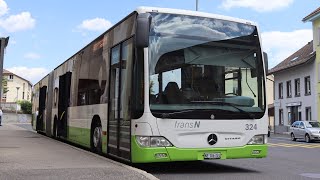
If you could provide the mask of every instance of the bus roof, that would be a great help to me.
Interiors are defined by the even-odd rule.
[[[59,65],[51,71],[49,73],[36,83],[34,85],[38,84],[40,82],[53,71],[55,70],[65,63],[77,54],[83,50],[93,42],[103,35],[126,19],[128,17],[135,12],[139,13],[154,12],[164,13],[173,14],[177,14],[195,16],[213,18],[224,20],[226,20],[236,22],[247,24],[255,25],[257,24],[252,21],[226,16],[216,14],[208,13],[197,11],[186,10],[178,9],[163,8],[153,7],[148,7],[142,6],[137,8],[136,9],[136,10],[108,29],[103,33],[85,46]]]
[[[216,14],[208,13],[197,11],[186,10],[178,9],[163,8],[153,7],[147,7],[141,6],[143,7],[138,7],[136,10],[136,12],[140,13],[153,12],[165,13],[172,14],[177,14],[195,16],[204,17],[220,19],[225,20],[242,23],[246,24],[257,25],[255,22],[243,19],[232,17],[221,15]]]

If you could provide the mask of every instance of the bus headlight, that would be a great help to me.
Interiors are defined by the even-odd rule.
[[[150,145],[150,137],[144,136],[136,136],[136,139],[139,145],[143,147],[149,147]]]
[[[258,144],[265,144],[267,140],[265,137],[265,135],[255,135],[247,144],[251,145]]]
[[[172,145],[168,140],[163,137],[151,137],[150,143],[151,147],[168,147],[172,146]]]
[[[157,137],[141,136],[136,136],[137,143],[142,147],[169,147],[173,145],[165,138],[163,137]]]

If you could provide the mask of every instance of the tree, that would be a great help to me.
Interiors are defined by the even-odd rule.
[[[19,104],[20,104],[22,112],[25,114],[32,114],[32,103],[28,101],[24,100],[16,102]]]
[[[7,85],[8,79],[4,77],[2,79],[2,90],[3,94],[7,93],[9,91],[7,87]]]

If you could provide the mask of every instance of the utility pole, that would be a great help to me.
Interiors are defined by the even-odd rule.
[[[198,0],[196,0],[196,11],[198,11]]]
[[[18,92],[20,87],[16,87],[17,91],[16,102],[16,115],[18,111]]]
[[[0,38],[0,72],[1,70],[0,75],[0,106],[1,108],[2,97],[2,93],[3,91],[2,86],[3,70],[4,53],[4,51],[7,46],[9,41],[9,37],[5,37],[7,38]]]

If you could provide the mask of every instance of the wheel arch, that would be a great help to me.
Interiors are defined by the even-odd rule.
[[[91,132],[93,128],[95,125],[101,125],[102,127],[101,119],[99,115],[94,115],[91,122],[91,127],[90,125],[91,128]]]

